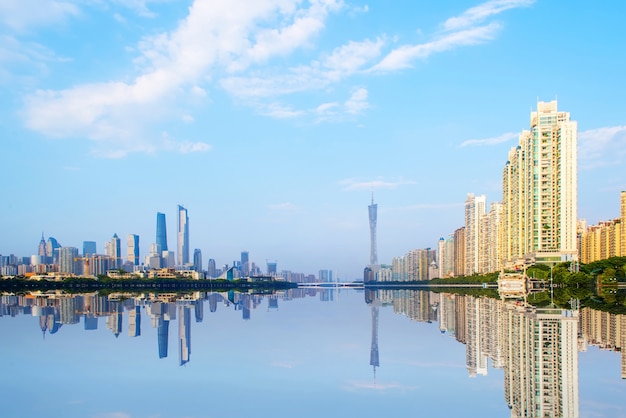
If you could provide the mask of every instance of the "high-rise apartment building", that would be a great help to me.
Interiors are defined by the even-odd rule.
[[[471,275],[480,272],[479,264],[480,258],[480,240],[481,220],[486,212],[486,195],[475,196],[473,193],[468,193],[465,205],[465,275]]]
[[[620,194],[620,215],[622,227],[622,257],[626,257],[626,191],[622,191]]]
[[[454,276],[461,276],[465,275],[465,227],[462,227],[455,230],[454,235]]]
[[[77,274],[77,267],[78,249],[74,247],[61,247],[59,250],[59,272],[69,274]]]
[[[189,221],[188,216],[187,209],[180,205],[178,205],[178,232],[177,237],[178,249],[177,247],[178,255],[178,265],[185,265],[189,263]]]
[[[168,251],[167,243],[167,239],[166,222],[165,214],[158,211],[156,221],[156,242],[160,247],[160,251]]]
[[[131,262],[135,266],[139,265],[139,236],[134,234],[129,234],[127,238],[127,261]]]
[[[519,145],[509,152],[509,158],[503,171],[503,238],[501,242],[501,257],[510,265],[520,264],[525,259],[541,262],[553,262],[577,259],[576,231],[577,213],[577,122],[571,121],[569,112],[557,111],[557,101],[537,102],[537,109],[530,114],[530,130],[524,130],[519,137]]]
[[[373,192],[372,194],[371,205],[368,206],[369,219],[370,231],[370,265],[378,265],[377,248],[376,232],[377,216],[377,204],[374,203]]]
[[[439,268],[438,272],[440,278],[452,277],[454,276],[455,244],[453,235],[451,235],[446,238],[441,237],[438,243],[437,256],[438,264]]]

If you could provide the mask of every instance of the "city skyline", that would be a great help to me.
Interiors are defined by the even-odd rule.
[[[501,176],[507,153],[528,126],[528,113],[539,101],[556,101],[578,124],[578,217],[591,225],[614,216],[620,190],[626,189],[626,104],[619,100],[625,93],[626,58],[618,52],[626,33],[620,19],[626,11],[626,4],[596,3],[590,8],[565,8],[545,0],[513,0],[400,3],[392,10],[383,2],[268,2],[251,7],[233,7],[230,14],[206,0],[171,2],[142,1],[139,5],[76,3],[54,0],[37,6],[40,13],[33,14],[31,1],[5,2],[0,8],[0,108],[4,158],[0,173],[7,180],[0,209],[0,254],[34,255],[42,232],[66,246],[80,248],[85,240],[96,242],[100,253],[114,234],[140,236],[140,259],[147,255],[155,235],[154,214],[160,211],[169,217],[170,241],[176,230],[175,206],[182,201],[193,217],[187,250],[200,249],[205,258],[230,263],[245,249],[255,261],[278,260],[281,268],[311,273],[330,267],[342,278],[359,278],[370,257],[369,221],[364,211],[373,188],[378,206],[376,239],[379,264],[416,248],[436,248],[438,240],[462,226],[466,194],[487,195],[487,204],[502,201]],[[547,63],[528,70],[527,61]]]

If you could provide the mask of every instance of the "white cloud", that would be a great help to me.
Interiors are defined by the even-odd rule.
[[[142,67],[141,73],[130,82],[115,81],[86,84],[63,90],[41,90],[26,98],[25,121],[29,128],[53,137],[85,137],[103,144],[107,141],[111,149],[103,152],[110,155],[123,155],[133,151],[156,151],[158,147],[144,127],[171,114],[172,98],[180,94],[181,88],[190,86],[192,96],[202,96],[206,92],[196,84],[217,68],[228,68],[235,64],[241,69],[246,61],[262,59],[289,51],[306,42],[323,27],[321,23],[328,13],[341,7],[338,1],[316,1],[307,9],[298,8],[297,0],[259,1],[234,0],[227,3],[204,0],[196,0],[189,10],[189,14],[174,31],[146,38],[139,45],[141,55],[137,61]],[[272,105],[267,108],[265,113],[275,117],[292,117],[300,112]],[[270,37],[264,28],[268,21],[289,22],[279,25],[281,36]],[[248,40],[258,34],[255,44]]]
[[[519,137],[519,133],[508,132],[503,134],[496,137],[489,138],[483,139],[477,139],[467,140],[461,143],[459,147],[474,146],[485,146],[496,145],[513,140]]]
[[[208,82],[220,86],[242,104],[254,107],[260,114],[283,119],[309,115],[322,120],[341,120],[342,116],[358,114],[369,108],[368,91],[365,87],[357,88],[343,104],[339,101],[327,101],[319,106],[302,110],[287,102],[281,97],[314,90],[332,92],[329,88],[353,75],[387,71],[410,67],[415,60],[457,47],[477,44],[493,39],[500,27],[497,22],[444,34],[434,41],[416,45],[405,45],[393,50],[380,60],[387,42],[385,35],[359,41],[350,40],[327,53],[315,51],[315,39],[324,29],[329,15],[344,10],[355,12],[338,0],[316,0],[306,3],[295,0],[233,0],[226,2],[207,0],[194,0],[187,15],[174,30],[144,37],[137,46],[137,74],[120,81],[114,80],[84,84],[60,90],[39,90],[25,98],[24,120],[27,127],[50,137],[86,138],[93,141],[96,155],[121,156],[133,152],[156,152],[168,146],[153,132],[165,123],[173,121],[183,123],[192,121],[190,108],[206,102]],[[531,3],[527,1],[490,1],[467,11],[455,20],[448,20],[445,25],[448,29],[465,28],[505,10]],[[298,50],[315,53],[320,57],[302,65],[293,64],[284,68],[272,62],[272,58],[291,55]],[[57,21],[79,13],[78,9],[70,3],[57,0],[50,0],[51,20]],[[153,14],[147,6],[160,0],[112,0],[146,16]],[[203,150],[202,146],[186,144],[177,147],[178,151]],[[18,0],[10,0],[8,4],[15,8]],[[95,4],[102,4],[101,0],[88,0]]]
[[[47,26],[65,21],[68,18],[79,15],[80,12],[78,8],[73,2],[56,0],[2,0],[0,3],[0,26],[5,26],[15,31],[22,32],[35,27]]]
[[[346,112],[350,114],[357,114],[362,112],[369,107],[368,98],[368,91],[364,88],[360,88],[355,90],[349,99],[345,103]]]
[[[515,8],[525,7],[533,4],[535,0],[492,0],[471,8],[467,10],[459,16],[449,18],[444,24],[444,28],[447,30],[456,30],[472,26],[480,23],[492,16],[507,10]]]
[[[415,60],[426,58],[435,53],[443,52],[461,46],[470,46],[486,42],[493,39],[499,30],[501,25],[494,23],[490,24],[447,34],[436,40],[422,44],[412,45],[405,45],[393,50],[383,58],[383,60],[371,68],[371,72],[380,72],[393,71],[412,67]]]
[[[407,180],[401,179],[394,181],[386,181],[381,179],[377,179],[369,181],[363,181],[355,179],[346,179],[339,181],[339,183],[344,191],[358,191],[380,189],[396,189],[401,186],[415,184],[415,182],[411,180]]]
[[[591,169],[604,166],[623,165],[623,162],[626,157],[626,126],[621,126],[603,127],[580,132],[578,135],[578,152],[580,169]]]

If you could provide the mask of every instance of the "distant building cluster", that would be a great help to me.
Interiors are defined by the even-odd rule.
[[[202,251],[198,248],[194,249],[192,258],[189,244],[190,226],[188,212],[182,205],[177,205],[177,252],[170,250],[168,246],[166,215],[160,212],[156,213],[156,229],[155,242],[150,244],[148,254],[142,259],[140,255],[140,236],[135,234],[127,235],[124,251],[123,245],[124,241],[115,233],[110,240],[104,243],[104,253],[98,253],[96,241],[83,241],[82,253],[77,247],[63,246],[52,236],[47,239],[42,235],[37,254],[29,257],[4,256],[0,255],[0,276],[24,276],[36,279],[76,277],[91,277],[106,276],[120,278],[176,278],[209,279],[222,278],[230,280],[244,278],[267,277],[294,282],[310,283],[321,281],[333,281],[333,270],[320,270],[320,276],[277,269],[277,261],[267,261],[265,271],[249,259],[249,251],[242,251],[240,259],[218,267],[214,259],[209,259],[205,269],[203,265]]]
[[[626,192],[621,192],[621,217],[589,227],[577,218],[577,122],[571,120],[569,112],[557,110],[557,101],[537,102],[537,109],[530,114],[530,128],[519,135],[518,145],[510,150],[502,172],[502,200],[488,205],[486,196],[468,193],[464,207],[464,225],[439,240],[436,249],[429,248],[412,250],[402,257],[395,257],[390,267],[372,262],[364,271],[364,281],[408,281],[492,273],[500,271],[521,269],[526,265],[538,263],[554,264],[560,262],[571,261],[574,269],[579,261],[586,263],[615,256],[626,256]],[[369,209],[371,235],[371,261],[376,253],[375,242],[376,209]]]

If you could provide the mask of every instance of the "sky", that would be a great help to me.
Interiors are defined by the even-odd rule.
[[[2,197],[0,201],[0,254],[35,255],[41,235],[55,237],[61,245],[82,248],[83,240],[96,241],[99,253],[113,235],[139,234],[142,258],[155,240],[157,211],[167,214],[168,245],[175,250],[177,204],[188,208],[191,250],[201,248],[204,262],[213,257],[219,266],[239,260],[241,251],[249,251],[251,260],[265,270],[266,261],[276,261],[278,269],[316,275],[320,269],[332,269],[339,278],[358,279],[369,262],[368,206],[373,196],[378,206],[378,260],[385,264],[415,248],[436,248],[437,241],[463,225],[463,205],[468,193],[486,194],[488,203],[501,201],[501,170],[538,101],[554,101],[578,123],[578,215],[592,224],[619,216],[619,192],[626,189],[626,82],[625,26],[626,4],[606,0],[593,3],[535,0],[449,1],[312,1],[270,0],[221,2],[204,0],[3,0],[0,4],[0,122]]]

